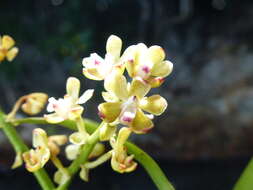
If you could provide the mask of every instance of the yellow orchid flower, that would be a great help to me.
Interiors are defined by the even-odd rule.
[[[28,171],[33,172],[38,170],[41,168],[43,168],[50,158],[51,157],[55,157],[59,154],[60,150],[58,146],[63,145],[67,142],[67,137],[64,135],[56,135],[48,137],[46,133],[43,129],[39,128],[37,128],[33,130],[33,147],[36,149],[32,149],[24,153],[23,154],[23,158],[26,164],[26,167]]]
[[[73,77],[69,77],[67,81],[66,88],[67,94],[63,97],[65,98],[60,98],[57,100],[53,97],[49,98],[49,103],[47,107],[47,111],[50,112],[55,112],[55,113],[44,115],[45,119],[50,123],[58,123],[68,119],[73,120],[81,116],[81,115],[83,111],[83,107],[79,105],[84,103],[86,102],[92,97],[94,90],[92,89],[87,90],[79,97],[80,86],[80,82],[77,78]]]
[[[153,123],[151,120],[153,117],[153,115],[158,115],[162,114],[165,110],[167,106],[167,102],[164,98],[159,95],[153,95],[149,97],[144,96],[150,91],[150,85],[145,82],[141,77],[137,77],[132,80],[131,84],[127,83],[126,77],[118,73],[113,74],[105,83],[105,88],[108,92],[103,92],[102,94],[106,102],[99,105],[98,108],[99,112],[99,116],[106,122],[112,124],[110,125],[115,125],[119,123],[129,126],[135,133],[145,133],[153,127]],[[143,111],[151,113],[150,115],[144,113]]]
[[[15,44],[15,42],[12,37],[8,36],[9,35],[4,35],[1,39],[1,35],[0,38],[0,62],[4,60],[5,58],[9,61],[12,61],[16,56],[18,52],[19,51],[17,47],[13,47]]]
[[[31,149],[31,150],[24,153],[23,154],[23,158],[26,164],[26,169],[31,172],[34,172],[42,168],[46,164],[50,157],[50,150],[48,146],[48,139],[47,135],[45,131],[39,128],[33,130],[33,147],[36,149]]]
[[[125,51],[123,55],[127,71],[130,77],[134,78],[135,77],[140,77],[148,83],[154,88],[160,86],[164,81],[164,77],[168,76],[172,71],[173,69],[173,65],[170,61],[166,60],[164,60],[165,58],[165,51],[159,46],[155,45],[148,48],[145,44],[141,43],[139,43],[139,44],[128,47]]]
[[[120,57],[121,50],[122,46],[122,40],[118,37],[114,35],[111,35],[108,39],[106,45],[106,54],[104,59],[97,54],[96,53],[92,53],[89,57],[84,58],[82,63],[84,67],[83,70],[83,74],[88,78],[94,80],[105,80],[112,72],[116,71],[122,73],[124,72],[124,65],[121,60]]]
[[[134,155],[127,155],[127,152],[125,147],[124,144],[128,138],[131,133],[131,130],[128,128],[125,127],[121,128],[117,137],[116,142],[114,138],[111,139],[110,143],[113,148],[112,152],[111,165],[114,170],[120,173],[130,172],[136,169],[137,165],[137,163],[133,161]]]

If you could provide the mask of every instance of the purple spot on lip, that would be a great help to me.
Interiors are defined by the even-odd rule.
[[[133,63],[135,61],[132,59],[127,60],[131,63]]]
[[[95,65],[99,65],[101,63],[99,61],[95,60],[94,63]]]
[[[126,122],[130,123],[132,120],[132,118],[130,117],[125,117],[127,116],[123,117],[123,119],[121,119],[125,122]]]
[[[105,117],[105,115],[100,111],[98,111],[98,116],[102,119],[106,118]]]
[[[142,68],[142,72],[143,70],[146,74],[150,72],[150,71],[149,67],[145,66],[143,67]]]

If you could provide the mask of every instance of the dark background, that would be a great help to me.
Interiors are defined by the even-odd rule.
[[[60,97],[64,94],[66,78],[70,76],[75,76],[81,78],[83,89],[94,88],[99,92],[103,89],[102,84],[85,78],[81,74],[81,60],[92,52],[96,52],[103,56],[105,52],[105,42],[110,34],[116,34],[122,38],[124,48],[131,44],[143,42],[150,46],[156,44],[161,46],[165,49],[168,59],[174,63],[174,70],[160,89],[155,89],[152,93],[159,93],[167,99],[169,104],[166,113],[154,120],[156,125],[150,134],[133,137],[133,141],[158,160],[167,175],[179,190],[203,189],[208,190],[230,190],[253,152],[253,53],[253,2],[249,0],[240,1],[234,0],[120,0],[28,0],[24,1],[12,0],[2,0],[0,4],[0,35],[9,34],[15,39],[20,52],[12,63],[4,62],[0,64],[0,105],[7,113],[18,97],[31,92],[38,91],[46,92],[51,96]],[[82,187],[113,190],[122,189],[156,189],[141,167],[135,172],[123,175],[117,174],[111,170],[109,164],[92,171],[91,183],[87,185],[77,180],[73,189]],[[38,189],[31,177],[24,174],[22,168],[12,172],[8,169],[13,157],[10,147],[6,146],[6,140],[1,133],[0,143],[6,148],[0,148],[1,160],[0,184],[8,185],[10,189],[21,189],[34,184],[34,188]],[[87,107],[86,116],[98,121],[96,107],[102,100],[98,93],[85,107]],[[31,133],[31,127],[19,129],[24,138],[29,142]]]

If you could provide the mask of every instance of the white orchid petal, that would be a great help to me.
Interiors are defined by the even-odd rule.
[[[94,93],[94,89],[89,89],[85,91],[78,100],[77,103],[78,104],[83,104],[87,102],[93,95]]]

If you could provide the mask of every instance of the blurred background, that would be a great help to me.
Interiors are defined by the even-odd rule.
[[[83,90],[90,88],[100,91],[104,88],[99,82],[91,81],[83,77],[81,60],[91,53],[96,52],[103,56],[105,52],[105,44],[110,33],[122,37],[124,50],[128,45],[143,42],[149,45],[160,45],[165,49],[167,58],[174,63],[174,70],[160,89],[156,89],[151,93],[159,93],[167,99],[169,104],[166,113],[155,119],[155,128],[148,135],[136,135],[131,139],[156,159],[172,182],[178,190],[230,190],[245,166],[253,152],[253,20],[253,4],[252,0],[134,0],[36,0],[19,1],[15,0],[1,0],[0,5],[0,35],[7,34],[12,36],[21,51],[12,63],[4,62],[0,64],[0,106],[8,113],[18,97],[28,93],[37,91],[46,92],[51,96],[60,97],[65,93],[65,83],[68,76],[75,76],[81,78]],[[156,188],[140,166],[137,171],[130,174],[118,174],[112,171],[108,163],[91,172],[91,183],[85,184],[77,179],[74,185],[70,189],[84,188],[116,190],[135,190],[139,189],[152,190]],[[0,134],[0,184],[1,188],[5,186],[11,189],[21,189],[27,187],[39,188],[32,176],[24,174],[23,168],[11,172],[9,169],[14,157],[13,151],[2,134]],[[86,116],[98,121],[96,105],[102,101],[101,96],[97,94],[86,106]],[[19,130],[26,141],[30,141],[32,127],[25,127]]]

